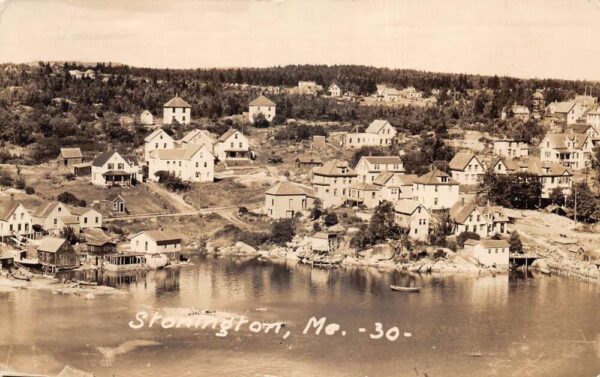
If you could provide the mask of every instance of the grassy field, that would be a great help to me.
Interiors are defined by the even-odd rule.
[[[266,180],[253,183],[247,183],[243,184],[232,178],[228,178],[217,182],[193,184],[190,190],[184,194],[184,199],[198,209],[210,207],[231,206],[247,206],[264,202],[264,192],[273,184]]]

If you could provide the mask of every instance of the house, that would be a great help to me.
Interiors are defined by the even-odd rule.
[[[411,100],[423,98],[423,92],[418,91],[418,90],[411,86],[405,88],[400,91],[400,94],[403,98]]]
[[[477,262],[486,267],[508,268],[509,264],[509,252],[510,244],[505,240],[474,240],[470,239],[465,241],[464,246],[465,249]]]
[[[214,146],[216,139],[206,130],[194,129],[186,134],[180,141],[180,144],[184,145],[188,144],[192,144],[201,146],[206,148],[212,153],[214,153]]]
[[[14,200],[12,194],[9,200],[0,200],[0,242],[6,242],[9,238],[10,240],[20,242],[22,237],[32,239],[34,234],[32,218],[29,211],[19,202]]]
[[[335,251],[340,248],[341,242],[341,237],[339,233],[333,232],[319,232],[311,236],[311,246],[313,252],[324,253],[330,253]]]
[[[59,235],[61,231],[67,228],[71,228],[75,234],[80,233],[81,230],[79,225],[79,221],[77,216],[70,214],[66,214],[57,218],[57,223],[56,230],[53,232],[57,235]]]
[[[402,199],[397,202],[394,207],[396,223],[400,226],[407,229],[409,235],[412,239],[424,241],[428,238],[431,219],[431,212],[423,205],[416,200],[408,199]]]
[[[530,110],[526,106],[518,105],[515,103],[511,107],[502,109],[501,119],[513,118],[522,120],[523,121],[528,121],[530,118]]]
[[[142,231],[137,233],[130,237],[130,250],[134,252],[142,252],[148,254],[164,254],[172,260],[179,259],[179,255],[181,251],[182,241],[180,236],[172,232],[160,230],[152,230],[150,231]]]
[[[276,115],[276,104],[272,101],[263,95],[261,95],[249,103],[249,121],[253,124],[256,117],[261,113],[270,123]]]
[[[317,85],[315,81],[299,81],[295,93],[302,94],[316,95],[317,93],[322,91],[323,89],[322,85]]]
[[[103,224],[103,218],[101,213],[93,208],[79,207],[75,207],[70,209],[71,214],[77,218],[78,224],[81,230],[93,228],[101,228]]]
[[[214,145],[214,153],[216,158],[220,161],[234,161],[247,160],[251,158],[250,148],[248,139],[241,131],[231,128],[220,137]]]
[[[363,182],[372,183],[379,174],[383,172],[400,173],[404,173],[404,169],[402,161],[399,156],[362,156],[356,165],[355,170],[358,175],[358,179]]]
[[[543,93],[539,90],[536,90],[532,97],[532,112],[533,116],[535,119],[539,119],[543,113],[545,108],[545,97]]]
[[[586,113],[586,123],[596,129],[600,129],[600,108],[596,108],[596,109],[590,111]]]
[[[71,212],[64,203],[57,201],[53,201],[44,204],[32,213],[32,218],[33,224],[42,228],[45,232],[49,232],[58,235],[60,231],[64,228],[66,224],[72,225]]]
[[[169,149],[174,148],[175,141],[168,133],[161,128],[155,130],[144,139],[144,160],[147,164],[151,152],[158,149]]]
[[[568,248],[568,252],[577,259],[585,261],[589,261],[590,260],[590,256],[582,246],[577,245],[573,245]]]
[[[322,161],[319,157],[311,156],[300,156],[295,159],[295,161],[296,167],[300,168],[305,167],[310,167],[310,168],[314,167],[323,166],[323,162]]]
[[[375,208],[380,202],[378,194],[380,189],[380,187],[370,183],[356,182],[351,184],[348,191],[348,195],[346,201],[351,205],[363,206],[367,208]]]
[[[84,74],[82,71],[78,70],[69,70],[68,72],[70,77],[77,79],[82,79]]]
[[[133,157],[121,155],[118,151],[109,150],[98,155],[92,163],[92,177],[91,181],[94,185],[110,187],[111,186],[129,186],[135,183],[137,178],[138,168],[137,163]]]
[[[91,170],[92,164],[90,163],[78,163],[80,164],[75,164],[70,166],[70,172],[76,176],[78,177],[83,176],[87,176],[91,175]]]
[[[163,105],[163,125],[170,125],[176,122],[180,124],[186,125],[190,124],[191,118],[191,105],[177,95]]]
[[[351,185],[357,181],[357,175],[355,171],[349,167],[348,162],[334,159],[327,162],[321,167],[317,167],[313,168],[312,173],[313,177],[312,181],[315,194],[322,202],[324,208],[342,205],[346,200]]]
[[[378,187],[378,196],[380,201],[386,200],[391,202],[395,202],[401,199],[411,199],[414,197],[413,192],[413,186],[414,180],[418,177],[415,175],[406,175],[402,173],[395,173],[386,171],[379,174],[372,183]]]
[[[464,232],[470,232],[478,234],[482,238],[490,237],[496,234],[503,235],[508,234],[508,218],[504,213],[501,207],[495,206],[479,206],[474,203],[465,203],[457,202],[450,210],[450,217],[454,225],[454,234],[458,235]]]
[[[148,161],[148,179],[155,181],[159,180],[157,173],[162,171],[167,172],[187,182],[212,182],[214,179],[214,156],[206,147],[194,144],[188,144],[183,147],[167,149],[158,149],[151,152]]]
[[[65,239],[53,237],[45,237],[39,241],[37,248],[37,258],[42,267],[43,271],[47,273],[55,273],[61,270],[71,269],[78,267],[78,258],[69,242]]]
[[[341,97],[343,92],[341,88],[338,84],[334,82],[328,88],[328,92],[331,97]]]
[[[566,126],[566,133],[581,134],[585,134],[589,136],[592,140],[597,139],[600,135],[597,130],[596,126],[591,124],[579,123],[574,124]],[[587,115],[591,114],[588,111]]]
[[[307,188],[295,183],[287,181],[283,181],[278,183],[265,192],[265,207],[268,216],[275,219],[284,218],[293,218],[297,213],[311,209],[314,203],[315,196],[311,189]]]
[[[388,121],[379,119],[373,121],[366,129],[363,133],[349,133],[344,136],[343,142],[344,148],[359,148],[365,146],[389,146],[392,140],[396,137],[397,131]]]
[[[459,199],[459,182],[453,179],[446,173],[435,168],[433,170],[417,178],[413,185],[413,189],[414,199],[418,201],[431,211],[451,208]]]
[[[402,97],[402,93],[396,89],[384,86],[381,91],[381,95],[379,95],[380,100],[382,100],[386,102],[399,102]]]
[[[552,116],[569,124],[574,124],[585,115],[585,113],[597,106],[597,98],[586,95],[577,95],[573,100],[561,102],[552,102],[546,107],[545,116]]]
[[[493,153],[498,156],[502,157],[511,158],[517,158],[528,157],[529,145],[525,142],[517,140],[511,139],[502,139],[500,140],[495,140],[493,143]]]
[[[479,158],[469,151],[464,150],[455,154],[455,155],[449,163],[448,168],[452,178],[461,184],[466,185],[475,185],[479,183],[483,176],[485,171],[485,167],[483,163]]]
[[[61,148],[59,156],[57,158],[57,165],[60,167],[67,167],[83,163],[83,157],[80,148]]]
[[[154,119],[152,113],[148,110],[144,110],[140,115],[140,123],[143,125],[153,125],[154,123]]]
[[[108,214],[117,215],[115,216],[123,215],[129,213],[127,206],[127,200],[123,197],[121,193],[117,193],[111,195],[105,200],[100,201],[103,213]]]
[[[565,133],[548,133],[540,143],[540,158],[541,162],[559,163],[568,168],[575,170],[581,170],[591,165],[593,159],[594,145],[592,138],[586,133],[574,133],[572,130]]]

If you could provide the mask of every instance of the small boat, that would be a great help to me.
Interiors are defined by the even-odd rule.
[[[99,284],[96,282],[91,282],[79,280],[75,282],[82,286],[96,286]]]
[[[420,291],[421,287],[407,287],[392,285],[390,285],[390,287],[393,291],[408,292],[414,292],[418,293]]]
[[[29,281],[32,279],[33,275],[33,274],[25,272],[20,271],[16,271],[17,272],[13,272],[11,275],[14,279],[21,280]]]

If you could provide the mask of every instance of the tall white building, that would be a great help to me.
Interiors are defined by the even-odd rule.
[[[170,125],[176,122],[186,125],[190,124],[191,118],[191,105],[181,98],[176,96],[163,105],[163,125]]]
[[[269,122],[272,121],[276,114],[276,104],[272,101],[263,95],[260,95],[259,97],[249,103],[249,120],[252,124],[254,122],[254,118],[259,114],[263,114],[263,115]]]

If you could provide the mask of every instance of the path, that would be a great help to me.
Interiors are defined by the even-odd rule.
[[[194,207],[184,201],[183,197],[172,192],[168,190],[159,184],[151,181],[147,181],[146,184],[149,189],[161,197],[165,201],[174,207],[180,213],[193,212],[197,210]]]

